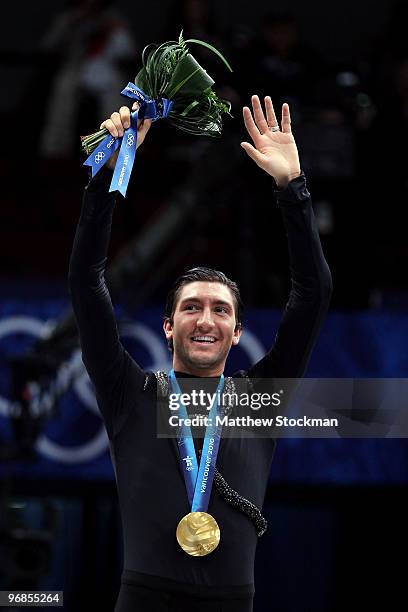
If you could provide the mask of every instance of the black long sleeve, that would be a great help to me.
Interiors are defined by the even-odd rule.
[[[275,191],[278,204],[281,209],[288,242],[291,276],[291,292],[272,347],[264,357],[248,371],[249,378],[297,378],[303,375],[318,333],[326,315],[332,291],[332,281],[330,271],[323,254],[312,207],[310,194],[307,189],[303,172],[299,177],[291,181],[285,189]]]
[[[83,361],[95,387],[99,406],[103,415],[109,436],[114,435],[124,423],[129,409],[127,398],[140,391],[145,377],[143,371],[124,349],[120,341],[111,301],[104,277],[111,231],[112,217],[117,195],[108,191],[112,172],[104,168],[89,183],[84,192],[81,214],[74,241],[69,270],[69,287],[75,316],[79,332]]]

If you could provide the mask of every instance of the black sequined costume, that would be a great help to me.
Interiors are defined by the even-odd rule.
[[[153,611],[193,609],[197,611],[211,609],[249,612],[252,608],[254,561],[258,533],[248,516],[233,507],[213,488],[208,511],[217,519],[223,539],[214,553],[204,557],[190,557],[181,550],[175,538],[175,530],[179,521],[190,509],[178,460],[176,440],[156,438],[156,379],[153,373],[146,372],[129,356],[120,343],[109,294],[104,281],[104,273],[116,194],[108,193],[111,173],[104,168],[86,188],[70,264],[70,289],[81,342],[84,363],[95,386],[97,399],[110,440],[111,453],[116,475],[124,538],[124,569],[120,594],[116,608],[117,612],[133,610]],[[290,182],[286,189],[275,192],[287,232],[292,280],[290,296],[271,350],[246,373],[240,372],[236,377],[265,378],[299,377],[303,375],[309,356],[327,310],[331,291],[331,277],[322,252],[304,176]],[[275,443],[273,439],[228,439],[221,440],[217,468],[228,485],[258,508],[262,508]]]

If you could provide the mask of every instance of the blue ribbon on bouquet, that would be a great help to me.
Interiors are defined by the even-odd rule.
[[[138,101],[140,105],[138,110],[131,113],[130,122],[130,127],[125,130],[123,137],[115,138],[108,134],[104,140],[98,145],[86,160],[83,165],[92,167],[91,168],[93,178],[116,150],[120,147],[119,153],[109,191],[118,191],[125,197],[135,158],[137,145],[137,123],[138,119],[150,119],[153,121],[167,117],[173,105],[173,101],[166,98],[152,99],[131,81],[127,86],[122,90],[121,95]]]

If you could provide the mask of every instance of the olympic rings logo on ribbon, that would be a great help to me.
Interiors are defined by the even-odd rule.
[[[102,152],[98,152],[95,156],[95,163],[99,164],[105,156],[106,155]]]
[[[135,138],[135,136],[131,133],[130,132],[127,136],[126,145],[126,147],[130,147],[134,144]]]

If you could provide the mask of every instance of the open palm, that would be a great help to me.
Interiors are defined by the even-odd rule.
[[[241,145],[247,153],[258,165],[275,179],[279,187],[284,187],[291,179],[300,175],[300,165],[297,147],[291,129],[290,112],[288,104],[284,103],[282,109],[281,130],[274,131],[270,128],[279,127],[270,96],[265,97],[266,118],[258,96],[253,95],[252,100],[253,115],[248,107],[243,107],[243,117],[246,128],[255,146],[243,141]]]

